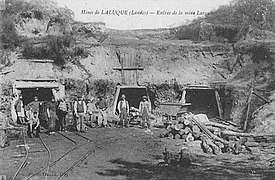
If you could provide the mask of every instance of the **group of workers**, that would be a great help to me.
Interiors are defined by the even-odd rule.
[[[68,105],[65,101],[65,99],[58,100],[57,102],[53,96],[49,102],[44,102],[39,101],[37,96],[34,96],[34,100],[27,104],[23,104],[23,97],[24,96],[20,95],[15,97],[11,104],[10,109],[10,117],[7,116],[7,109],[3,106],[0,107],[0,135],[1,147],[4,147],[7,142],[6,134],[6,130],[7,124],[11,124],[15,127],[20,127],[24,128],[27,124],[27,133],[29,137],[38,137],[40,130],[40,119],[44,115],[40,115],[41,111],[40,107],[44,103],[44,107],[46,107],[46,116],[45,118],[47,122],[48,130],[49,135],[53,134],[57,131],[65,131],[66,126],[66,122],[65,118],[68,111]],[[98,127],[108,127],[107,112],[108,104],[105,98],[101,96],[97,102],[93,99],[88,100],[87,105],[84,100],[84,96],[80,96],[73,104],[73,108],[74,114],[76,118],[76,127],[77,131],[82,132],[88,129],[84,123],[84,119],[87,118],[87,114],[89,119],[96,119],[94,114],[97,114],[97,123]],[[126,99],[125,94],[122,94],[117,106],[120,122],[119,120],[120,127],[129,127],[130,111],[130,107],[129,103]],[[142,121],[141,125],[148,130],[145,131],[150,131],[150,119],[151,105],[147,99],[147,96],[142,96],[142,100],[139,105],[139,111]]]
[[[150,127],[151,125],[150,121],[151,103],[148,101],[147,96],[142,96],[142,100],[139,104],[139,111],[141,118],[141,124],[143,128],[146,128],[146,131],[150,131]],[[121,99],[118,104],[117,108],[119,113],[120,123],[121,127],[128,127],[129,121],[129,112],[130,108],[129,107],[129,103],[126,99],[126,98],[125,94],[121,94]]]

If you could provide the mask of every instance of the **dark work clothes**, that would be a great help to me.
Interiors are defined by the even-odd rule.
[[[32,102],[28,104],[28,105],[32,112],[38,112],[39,114],[39,108],[40,102],[38,101],[32,101]]]
[[[35,136],[36,137],[38,137],[40,132],[40,126],[37,127],[37,129],[33,129],[35,128],[37,124],[31,124],[33,125],[29,124],[28,125],[28,131],[27,132],[29,137],[31,137],[33,133]],[[32,126],[32,131],[31,133],[30,126]]]
[[[53,131],[55,131],[56,121],[58,121],[58,118],[56,112],[58,105],[59,104],[55,101],[56,102],[49,102],[47,108],[49,109],[50,117],[48,123],[48,127],[50,132]]]
[[[77,113],[83,113],[84,111],[84,101],[81,101],[81,103],[77,102],[76,101],[77,105]]]
[[[55,100],[54,102],[50,102],[48,103],[48,107],[47,108],[51,111],[55,111],[56,112],[58,105],[58,104]]]

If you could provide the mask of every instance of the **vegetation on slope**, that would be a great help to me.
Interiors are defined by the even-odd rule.
[[[275,21],[275,3],[271,0],[234,0],[228,5],[224,5],[219,7],[218,9],[211,12],[203,18],[195,19],[191,24],[176,28],[171,31],[175,36],[176,39],[189,39],[197,41],[200,40],[205,40],[202,34],[199,33],[203,30],[202,29],[201,23],[208,24],[207,27],[211,36],[214,35],[221,38],[211,39],[205,39],[211,41],[234,42],[238,41],[241,37],[239,33],[248,26],[252,26],[264,30],[274,31]],[[210,35],[208,34],[204,35],[206,36]]]

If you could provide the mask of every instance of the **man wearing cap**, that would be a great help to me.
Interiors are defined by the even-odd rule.
[[[16,100],[14,104],[18,119],[19,123],[22,124],[25,122],[25,111],[23,101],[23,96],[21,95],[19,95],[19,99]]]
[[[119,102],[117,107],[119,112],[120,121],[121,127],[128,127],[128,123],[129,109],[129,104],[127,100],[126,101],[126,97],[123,93],[121,96],[121,100]]]
[[[40,101],[39,103],[38,98],[37,96],[34,97],[34,101],[30,102],[28,105],[28,106],[30,109],[31,114],[30,115],[32,116],[27,118],[32,118],[33,115],[36,111],[37,117],[39,115],[39,111]]]
[[[78,100],[79,101],[75,101],[74,106],[74,110],[77,120],[77,127],[76,125],[77,131],[81,132],[84,131],[86,126],[85,127],[83,120],[84,122],[84,118],[87,111],[87,107],[83,96],[80,96]]]
[[[149,114],[151,111],[151,105],[147,100],[147,96],[142,96],[142,100],[139,105],[139,111],[141,114],[142,119],[142,123],[143,127],[147,127],[147,130],[150,131],[150,121]]]
[[[106,111],[108,107],[108,103],[107,102],[103,97],[104,96],[100,96],[100,98],[98,102],[97,101],[96,106],[99,110],[98,125],[100,127],[107,127],[107,115]]]

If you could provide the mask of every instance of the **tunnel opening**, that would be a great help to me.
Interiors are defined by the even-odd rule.
[[[115,115],[118,115],[118,109],[117,107],[120,100],[122,94],[125,94],[126,98],[126,99],[129,103],[129,106],[130,108],[133,107],[138,109],[139,108],[139,104],[142,99],[142,96],[146,95],[148,98],[149,103],[150,101],[150,97],[149,99],[147,88],[144,86],[118,86],[116,92],[114,103],[114,107],[113,112]]]
[[[206,114],[209,118],[220,117],[221,117],[222,114],[221,109],[219,106],[220,101],[216,90],[215,89],[207,88],[189,88],[185,89],[186,93],[185,98],[186,103],[191,103],[190,107],[187,109],[194,114]]]
[[[50,88],[23,88],[25,89],[20,89],[21,91],[22,96],[23,94],[23,101],[25,105],[33,101],[35,96],[37,96],[39,101],[50,101],[52,96],[53,96],[52,89]]]

